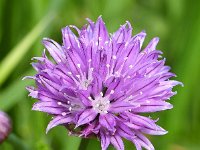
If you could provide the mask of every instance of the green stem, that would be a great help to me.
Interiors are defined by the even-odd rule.
[[[79,146],[78,150],[86,150],[88,146],[89,142],[89,139],[85,138],[84,137],[81,141],[81,142]]]
[[[7,140],[8,140],[9,143],[11,143],[11,145],[17,149],[24,150],[29,150],[29,149],[26,143],[25,143],[16,135],[12,133],[12,134],[9,135]]]

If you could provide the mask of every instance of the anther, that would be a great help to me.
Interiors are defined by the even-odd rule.
[[[62,112],[62,116],[66,116],[67,113],[66,112]]]
[[[115,60],[117,57],[114,55],[111,57]]]

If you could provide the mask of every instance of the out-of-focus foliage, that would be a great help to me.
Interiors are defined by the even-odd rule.
[[[155,36],[160,37],[160,42],[158,48],[164,51],[164,55],[167,59],[167,63],[178,76],[177,80],[181,81],[185,84],[185,88],[177,87],[178,95],[169,101],[174,105],[174,109],[153,115],[154,118],[160,117],[159,124],[169,131],[167,135],[160,137],[159,136],[149,137],[157,150],[200,150],[200,100],[199,91],[200,59],[200,1],[196,0],[98,0],[0,0],[0,108],[7,112],[11,117],[13,124],[13,129],[12,133],[7,140],[0,147],[1,150],[51,150],[55,149],[64,150],[83,150],[100,149],[100,144],[96,139],[92,139],[86,142],[77,137],[69,137],[64,127],[58,127],[54,129],[47,135],[44,132],[50,117],[42,113],[31,111],[31,106],[34,101],[28,97],[24,87],[29,84],[33,84],[32,81],[21,81],[22,77],[26,75],[33,75],[34,71],[30,65],[30,59],[34,56],[40,56],[44,47],[42,46],[41,41],[42,37],[49,37],[61,43],[61,28],[70,24],[74,24],[80,27],[86,23],[85,18],[89,18],[96,20],[99,15],[102,15],[110,33],[114,32],[117,28],[127,20],[129,20],[133,26],[135,33],[145,29],[148,35],[145,43]],[[126,141],[126,150],[134,149],[134,145]],[[79,148],[80,142],[83,146]]]

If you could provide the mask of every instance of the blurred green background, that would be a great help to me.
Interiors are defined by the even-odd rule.
[[[31,57],[36,56],[40,56],[44,48],[41,43],[42,37],[49,37],[61,43],[61,29],[67,25],[74,24],[80,27],[86,23],[85,18],[87,17],[96,20],[99,15],[102,15],[110,33],[112,33],[118,28],[120,24],[124,24],[126,20],[130,21],[134,29],[134,34],[145,29],[148,35],[145,44],[152,38],[156,36],[160,37],[160,42],[157,48],[162,50],[167,59],[167,63],[178,76],[176,79],[183,82],[185,87],[177,87],[178,94],[171,99],[171,103],[174,105],[174,109],[163,112],[156,113],[153,117],[160,117],[158,124],[170,132],[164,136],[151,136],[149,137],[157,150],[200,150],[200,108],[199,83],[200,67],[200,1],[196,0],[0,0],[0,109],[7,112],[11,117],[13,124],[13,129],[12,133],[6,141],[0,146],[0,150],[79,150],[93,150],[100,149],[100,143],[96,140],[90,140],[88,144],[83,147],[79,147],[82,139],[75,137],[69,137],[64,127],[57,127],[51,131],[46,136],[45,129],[51,117],[43,113],[31,111],[31,106],[35,101],[27,96],[28,92],[25,90],[25,86],[34,83],[30,81],[21,81],[22,77],[26,75],[33,75],[34,71],[30,65]],[[133,144],[125,141],[127,150],[135,149]]]

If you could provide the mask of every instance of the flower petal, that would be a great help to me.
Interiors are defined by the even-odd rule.
[[[47,112],[47,113],[51,114],[55,114],[59,115],[60,114],[66,110],[66,108],[62,108],[59,106],[58,106],[56,102],[38,102],[34,104],[32,108],[32,110],[39,111]]]
[[[47,38],[44,38],[43,41],[44,46],[46,47],[50,54],[52,56],[56,63],[65,62],[66,59],[65,58],[62,48],[59,44],[52,40]]]
[[[101,114],[99,117],[99,121],[100,125],[101,125],[110,131],[114,132],[115,126],[116,126],[116,122],[114,116],[111,114]]]
[[[111,103],[111,105],[109,109],[109,112],[116,113],[118,113],[130,110],[135,109],[140,106],[138,105],[134,105],[129,102],[123,101],[119,101],[118,99],[118,101]]]
[[[118,150],[124,150],[124,144],[121,137],[117,134],[115,134],[115,135],[111,137],[111,142],[114,147]]]
[[[63,40],[63,43],[65,48],[68,49],[72,47],[76,50],[79,48],[80,44],[77,37],[76,36],[71,30],[69,26],[68,26],[62,29]]]
[[[136,136],[138,136],[132,140],[134,144],[135,143],[137,147],[137,149],[141,150],[140,146],[141,147],[143,147],[148,150],[154,150],[154,148],[150,141],[143,135],[141,134],[142,133],[136,132]]]
[[[100,131],[100,135],[101,145],[102,150],[107,150],[108,147],[110,143],[110,139],[109,135],[108,135],[102,131]]]
[[[167,133],[167,131],[160,127],[161,126],[156,125],[154,120],[152,120],[149,118],[142,116],[134,114],[128,112],[126,113],[127,115],[130,119],[131,124],[133,124],[137,126],[139,126],[142,128],[138,129],[142,132],[143,132],[147,134],[154,135],[162,135]]]
[[[47,127],[46,132],[47,133],[48,133],[50,129],[54,128],[56,126],[66,124],[72,121],[74,119],[70,116],[57,116],[51,121],[50,122]]]
[[[164,110],[174,108],[172,107],[174,106],[169,103],[164,101],[150,100],[148,101],[144,104],[141,104],[140,107],[138,107],[133,109],[133,112],[142,113],[153,112],[162,111]],[[146,101],[142,102],[144,103]]]
[[[95,42],[95,46],[98,46],[100,49],[103,45],[104,46],[105,41],[108,41],[109,39],[109,35],[105,26],[105,24],[102,19],[101,16],[100,16],[97,21],[95,25],[93,35],[93,39],[96,43]]]
[[[76,126],[76,128],[84,124],[91,122],[93,120],[94,120],[97,115],[97,113],[92,109],[87,109],[85,110],[84,110],[82,114],[79,116]]]
[[[122,122],[118,122],[118,127],[117,131],[120,136],[126,138],[128,140],[132,140],[135,136],[134,132],[127,126],[123,123]]]

